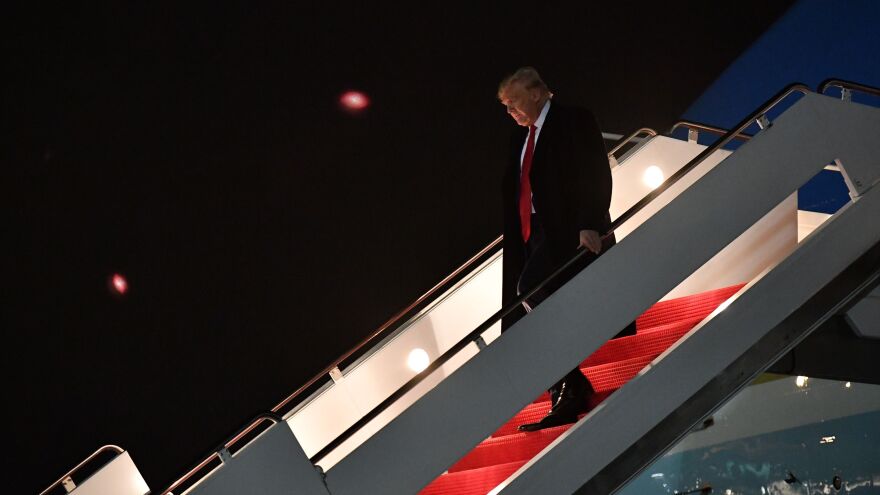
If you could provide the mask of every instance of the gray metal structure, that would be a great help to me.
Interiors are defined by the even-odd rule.
[[[847,312],[846,317],[848,322],[856,333],[863,337],[876,339],[880,339],[880,288],[877,288]]]
[[[287,424],[282,422],[272,426],[252,442],[234,455],[228,458],[210,475],[185,493],[192,495],[329,495],[321,475],[309,461]]]

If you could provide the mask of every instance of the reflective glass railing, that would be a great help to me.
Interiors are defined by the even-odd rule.
[[[731,495],[736,494],[797,494],[880,493],[880,385],[827,380],[814,378],[765,374],[736,395],[617,493],[621,495],[707,493]]]

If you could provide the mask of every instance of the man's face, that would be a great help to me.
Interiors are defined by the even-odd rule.
[[[503,89],[500,95],[500,101],[506,108],[509,115],[516,121],[518,125],[527,127],[533,124],[537,119],[541,110],[539,103],[541,100],[541,92],[538,88],[528,89],[520,82],[512,82]]]

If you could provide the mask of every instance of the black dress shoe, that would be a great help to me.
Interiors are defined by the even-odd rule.
[[[576,423],[577,419],[577,415],[568,415],[554,414],[552,411],[539,421],[540,422],[523,424],[518,426],[518,431],[528,432],[532,432],[566,424]]]
[[[589,408],[588,402],[592,387],[585,388],[578,383],[578,385],[569,386],[569,382],[564,382],[561,386],[558,393],[558,399],[553,405],[549,413],[537,423],[529,423],[518,426],[518,430],[527,432],[536,431],[548,428],[576,422],[578,414],[587,412]]]

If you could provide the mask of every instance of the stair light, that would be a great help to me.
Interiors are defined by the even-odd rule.
[[[414,348],[409,354],[407,360],[407,364],[410,369],[418,373],[426,369],[430,361],[430,359],[426,351],[420,348]]]
[[[647,186],[653,190],[663,183],[665,179],[664,175],[662,171],[659,167],[655,165],[650,165],[645,171],[643,175],[643,181]]]

